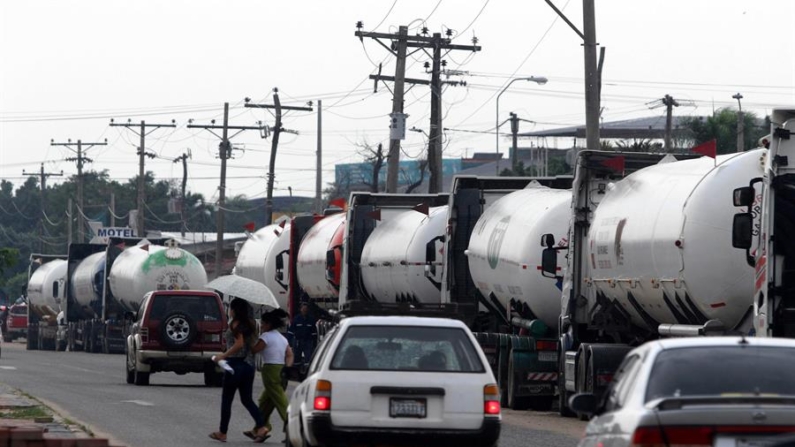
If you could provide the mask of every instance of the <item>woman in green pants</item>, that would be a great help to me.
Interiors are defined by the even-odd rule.
[[[252,351],[259,354],[262,360],[261,377],[264,388],[258,402],[260,411],[262,412],[268,434],[270,434],[272,427],[270,420],[270,416],[274,408],[286,425],[288,400],[282,384],[281,372],[284,366],[291,367],[295,358],[287,340],[279,331],[285,324],[286,312],[280,309],[270,312],[264,313],[261,318],[261,334]],[[248,435],[254,435],[253,431],[244,433]]]

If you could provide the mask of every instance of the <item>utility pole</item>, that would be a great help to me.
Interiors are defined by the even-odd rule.
[[[144,218],[145,214],[144,206],[145,204],[145,156],[149,156],[150,158],[154,158],[156,154],[145,151],[145,137],[159,128],[166,127],[174,128],[176,125],[174,120],[169,124],[147,124],[142,120],[140,123],[140,130],[136,131],[132,126],[136,126],[130,122],[120,124],[111,119],[110,124],[111,127],[126,127],[140,136],[140,145],[138,149],[139,161],[139,173],[137,187],[137,216],[136,230],[139,237],[146,237]],[[148,133],[146,128],[153,128]]]
[[[40,177],[40,205],[39,230],[38,228],[39,236],[39,253],[45,253],[44,249],[45,249],[43,241],[44,231],[44,217],[46,214],[45,209],[46,199],[45,201],[46,185],[46,178],[50,176],[63,176],[63,170],[58,173],[45,173],[44,168],[44,163],[41,163],[40,171],[38,174]],[[36,175],[36,173],[27,172],[23,169],[23,175]]]
[[[78,208],[77,224],[78,230],[78,243],[83,243],[85,234],[83,191],[83,183],[84,181],[82,173],[84,163],[94,161],[89,158],[84,156],[84,152],[95,146],[102,146],[107,145],[107,139],[103,142],[84,143],[80,140],[73,144],[70,138],[67,143],[57,143],[51,139],[51,146],[63,146],[76,154],[76,157],[71,157],[64,159],[67,161],[75,161],[77,166],[78,174],[77,208]],[[83,150],[83,145],[87,146]],[[76,146],[76,150],[71,147]],[[70,214],[71,217],[71,209]]]
[[[211,120],[211,124],[207,125],[194,125],[192,118],[186,128],[203,128],[222,140],[219,146],[219,157],[221,160],[221,176],[219,188],[219,199],[217,205],[218,209],[216,213],[217,238],[216,242],[215,265],[215,277],[221,276],[223,249],[224,217],[225,192],[226,184],[226,160],[231,157],[231,145],[229,140],[240,133],[245,130],[258,130],[262,132],[266,129],[261,124],[258,126],[232,126],[228,125],[229,106],[228,102],[224,104],[224,120],[221,126],[215,124],[215,120]],[[229,130],[237,130],[237,132],[231,136],[227,135]],[[222,135],[220,136],[212,130],[222,129]]]
[[[672,120],[672,113],[673,107],[679,107],[679,102],[669,95],[666,94],[664,98],[662,98],[662,102],[666,107],[666,125],[664,139],[664,150],[667,152],[671,152]]]
[[[110,197],[110,224],[111,228],[116,226],[115,218],[116,220],[115,213],[115,193],[111,192]]]
[[[185,218],[186,190],[187,177],[188,173],[187,168],[187,159],[192,157],[189,149],[188,152],[181,155],[173,160],[174,163],[181,161],[183,169],[183,176],[181,188],[180,209],[181,231],[182,238],[185,236],[186,223]]]
[[[317,106],[317,139],[316,162],[316,178],[315,191],[316,195],[315,200],[315,214],[322,214],[323,209],[322,198],[322,101],[318,99]]]
[[[512,137],[512,144],[511,163],[513,175],[517,175],[518,167],[518,139],[519,123],[519,119],[516,113],[509,113],[510,117],[510,122]]]
[[[67,247],[71,246],[72,242],[72,236],[73,232],[72,229],[73,207],[73,202],[71,196],[68,200],[67,226]]]
[[[583,0],[583,33],[549,0],[545,0],[548,5],[583,39],[584,53],[586,131],[586,149],[600,149],[600,135],[599,122],[601,75],[604,57],[604,46],[601,50],[600,60],[597,66],[596,49],[598,45],[596,41],[595,18],[595,11],[594,0]]]
[[[298,132],[285,129],[282,128],[282,111],[296,110],[313,112],[313,107],[293,106],[282,106],[278,94],[278,88],[273,88],[273,95],[274,104],[251,104],[246,102],[245,107],[275,109],[275,126],[273,127],[272,146],[270,157],[269,168],[267,177],[268,181],[265,212],[266,216],[266,225],[272,224],[273,206],[272,200],[275,177],[275,164],[279,138],[281,132],[298,134]]]
[[[744,152],[744,114],[741,107],[741,100],[743,97],[739,92],[731,97],[737,100],[738,104],[737,123],[737,152]]]
[[[441,191],[441,129],[441,84],[447,83],[457,85],[461,83],[441,81],[441,50],[457,50],[480,51],[481,47],[476,45],[469,46],[453,45],[450,38],[451,33],[444,39],[439,32],[427,37],[428,30],[424,27],[422,35],[408,36],[408,26],[400,26],[397,34],[370,32],[362,32],[363,23],[358,21],[356,35],[361,41],[365,37],[373,38],[396,57],[396,73],[394,77],[371,75],[370,79],[386,81],[393,81],[393,107],[391,117],[393,123],[397,122],[403,127],[402,131],[392,131],[390,141],[390,146],[388,154],[386,192],[391,193],[397,192],[399,169],[400,141],[405,135],[405,118],[403,111],[404,83],[429,85],[429,81],[405,79],[405,65],[407,56],[417,51],[428,49],[433,49],[433,63],[431,87],[432,93],[431,129],[429,136],[429,151],[428,158],[430,175],[429,192]],[[391,46],[387,46],[380,39],[392,40]],[[409,54],[407,48],[417,48]],[[473,37],[473,43],[477,43],[477,39]]]

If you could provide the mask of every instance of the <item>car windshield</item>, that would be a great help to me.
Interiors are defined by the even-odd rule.
[[[222,314],[216,297],[212,296],[167,295],[159,294],[153,297],[154,300],[151,308],[150,319],[157,320],[161,320],[174,312],[181,312],[185,313],[195,321],[199,322],[208,321],[222,321]]]
[[[696,347],[672,349],[661,352],[655,360],[650,377],[645,398],[646,402],[662,397],[735,395],[740,394],[762,394],[795,395],[795,383],[792,379],[792,372],[795,368],[795,350],[782,347],[766,347],[743,345],[720,347]]]
[[[350,326],[336,349],[330,369],[351,370],[450,372],[479,373],[485,371],[475,348],[464,330],[460,328],[442,327],[384,326]]]

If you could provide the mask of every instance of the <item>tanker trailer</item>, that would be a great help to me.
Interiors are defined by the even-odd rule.
[[[662,162],[638,171],[617,182],[589,177],[589,168],[605,154],[594,153],[581,155],[578,174],[580,183],[572,206],[576,211],[587,205],[593,213],[577,212],[571,233],[563,303],[561,345],[565,351],[560,372],[566,390],[560,394],[564,401],[568,392],[602,393],[624,355],[631,347],[661,336],[679,336],[747,332],[752,317],[753,268],[747,264],[744,254],[732,249],[732,216],[738,211],[728,200],[734,187],[761,175],[764,149],[744,153],[679,161],[668,155]],[[552,266],[544,263],[544,271],[552,274]],[[582,159],[594,154],[595,160]],[[565,294],[571,288],[571,297]]]
[[[418,211],[413,210],[405,211],[377,226],[370,235],[363,249],[361,259],[361,272],[364,288],[373,300],[385,303],[410,303],[417,305],[440,303],[441,257],[442,242],[446,230],[447,216],[447,205]]]
[[[52,350],[56,349],[57,317],[61,310],[67,266],[66,261],[59,259],[54,259],[41,265],[30,275],[27,288],[28,312],[27,343],[27,350],[41,349]],[[31,255],[31,267],[36,263],[33,259],[34,255]]]
[[[152,291],[201,289],[208,281],[203,265],[195,256],[177,246],[176,242],[169,240],[165,246],[153,244],[146,240],[141,240],[138,245],[126,247],[133,240],[111,239],[109,245],[88,247],[84,244],[76,244],[74,260],[76,264],[70,275],[71,284],[69,288],[72,295],[68,302],[67,317],[76,317],[75,331],[70,334],[70,340],[74,340],[77,347],[89,352],[123,353],[130,321],[125,317],[137,312],[145,294]],[[96,256],[103,247],[105,255],[103,270],[101,256]],[[70,246],[70,263],[73,250]],[[98,297],[99,289],[103,293]]]
[[[289,253],[291,226],[289,220],[281,223],[265,226],[250,236],[248,240],[244,242],[240,250],[235,266],[235,274],[265,284],[273,293],[279,304],[280,308],[287,309],[290,290],[290,282],[289,271],[285,272],[284,266],[289,263]]]
[[[560,310],[560,290],[558,285],[543,277],[541,270],[541,253],[537,248],[543,234],[564,231],[568,228],[572,195],[570,190],[547,188],[534,181],[524,189],[505,195],[484,211],[474,228],[466,252],[472,279],[479,292],[504,310],[513,332],[526,333],[530,337],[512,338],[501,354],[495,371],[499,377],[505,403],[512,409],[531,408],[548,412],[554,402],[558,358],[557,329]],[[557,246],[564,247],[567,241],[560,240]]]
[[[338,307],[339,291],[340,258],[343,238],[346,224],[344,212],[321,218],[303,237],[297,252],[296,263],[296,274],[299,287],[301,292],[300,301],[308,300],[324,310]]]
[[[444,316],[458,318],[457,308],[442,304],[438,285],[440,281],[441,249],[444,238],[448,194],[384,194],[356,192],[351,195],[348,209],[341,265],[340,294],[340,312],[344,315],[404,314]]]

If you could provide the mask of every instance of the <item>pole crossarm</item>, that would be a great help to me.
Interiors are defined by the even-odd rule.
[[[312,107],[296,106],[281,106],[282,111],[289,110],[306,111],[311,112],[315,110]],[[278,108],[274,105],[268,104],[250,104],[248,103],[243,106],[249,108],[261,108],[274,109]]]
[[[551,0],[545,0],[546,2],[558,15],[560,17],[578,34],[583,41],[586,41],[585,35],[564,15],[562,11],[557,8],[552,2]]]

